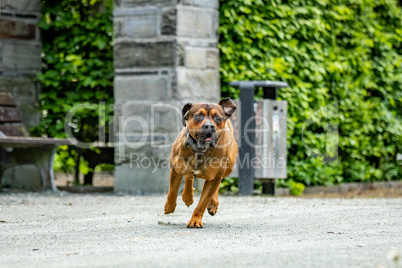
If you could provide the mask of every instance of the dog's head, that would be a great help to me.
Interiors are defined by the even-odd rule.
[[[188,103],[182,108],[182,120],[183,126],[187,126],[188,129],[191,136],[197,141],[198,147],[202,148],[215,147],[218,140],[221,134],[221,131],[225,129],[225,123],[237,108],[231,99],[227,98],[220,101],[219,104],[203,103],[192,104]]]

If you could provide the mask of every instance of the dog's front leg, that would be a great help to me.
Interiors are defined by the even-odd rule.
[[[211,181],[206,181],[204,185],[200,200],[192,215],[192,219],[188,222],[187,227],[190,228],[203,228],[202,218],[207,206],[220,184],[221,180],[221,178],[217,179],[215,179]]]
[[[193,195],[194,188],[193,187],[194,176],[188,175],[186,175],[185,178],[185,183],[184,188],[182,194],[182,198],[184,202],[188,207],[194,202]]]
[[[177,195],[182,179],[182,175],[180,175],[174,171],[171,167],[170,171],[170,175],[169,179],[170,183],[169,189],[167,197],[167,200],[165,204],[164,211],[165,214],[173,213],[175,211]]]
[[[208,207],[208,213],[212,216],[213,216],[217,213],[219,202],[218,198],[219,190],[219,186],[218,186],[211,199],[209,202]]]

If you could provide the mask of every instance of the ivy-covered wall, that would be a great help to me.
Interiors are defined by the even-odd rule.
[[[40,126],[32,130],[32,135],[66,138],[66,133],[64,127],[66,115],[74,108],[83,103],[92,104],[92,108],[82,109],[75,113],[70,126],[75,137],[82,142],[94,142],[99,140],[98,134],[99,130],[99,113],[105,114],[104,131],[107,142],[109,137],[109,117],[113,112],[112,106],[114,102],[113,97],[113,80],[114,76],[113,59],[113,31],[112,0],[63,0],[59,1],[41,0],[41,19],[38,25],[41,30],[42,42],[42,71],[37,77],[42,86],[42,93],[40,99],[40,105],[43,113]],[[56,170],[72,171],[78,156],[76,147],[60,146],[56,158],[55,166]],[[89,170],[85,164],[81,162],[81,171],[85,173]]]
[[[93,103],[104,102],[108,105],[113,103],[113,60],[112,37],[113,30],[112,17],[112,0],[68,0],[56,1],[42,0],[42,16],[39,25],[42,35],[42,43],[43,47],[42,56],[42,72],[37,76],[42,85],[41,106],[45,112],[41,122],[40,129],[50,136],[55,137],[65,137],[64,126],[64,119],[71,108],[84,102]],[[98,112],[94,110],[85,110],[76,120],[76,124],[72,126],[77,134],[79,139],[85,141],[97,141],[97,132]]]
[[[402,10],[398,1],[382,0],[325,1],[294,0],[290,1],[236,0],[220,0],[220,68],[223,96],[238,97],[238,89],[229,87],[227,82],[237,80],[272,80],[287,81],[291,87],[279,90],[279,98],[288,101],[288,178],[310,185],[328,184],[351,181],[389,180],[402,178],[402,169],[396,162],[396,154],[402,152]],[[107,105],[113,103],[112,7],[111,0],[70,0],[56,1],[42,0],[42,18],[39,25],[42,30],[43,44],[42,72],[39,76],[42,86],[41,106],[44,111],[40,127],[36,129],[36,134],[56,137],[64,137],[64,115],[75,105],[82,102],[96,103],[103,100]],[[97,140],[97,132],[97,115],[96,110],[87,110],[82,114],[78,114],[74,127],[78,138],[86,140]],[[63,166],[74,165],[73,161],[60,150],[60,159],[65,159]],[[327,125],[338,125],[339,139]]]
[[[402,151],[402,108],[402,10],[398,1],[384,0],[315,0],[270,1],[256,0],[220,0],[220,30],[221,76],[223,96],[238,97],[238,89],[229,87],[227,82],[238,80],[270,80],[287,81],[291,87],[279,90],[280,99],[288,101],[288,175],[290,179],[309,185],[327,185],[340,182],[359,181],[393,180],[402,178],[402,169],[396,160],[397,153]],[[338,126],[338,130],[328,129],[328,123]],[[332,141],[328,141],[328,133],[331,133]],[[339,149],[328,152],[328,147]]]

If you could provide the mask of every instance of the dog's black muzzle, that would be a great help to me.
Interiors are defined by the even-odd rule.
[[[217,133],[216,128],[214,124],[207,122],[209,123],[206,123],[202,126],[200,131],[200,135],[198,139],[198,146],[201,147],[215,147],[216,145],[217,137]]]

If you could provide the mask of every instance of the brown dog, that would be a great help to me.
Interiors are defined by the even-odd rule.
[[[209,214],[213,216],[217,213],[218,205],[218,196],[220,181],[231,173],[236,160],[238,151],[237,144],[233,135],[233,128],[229,118],[236,109],[235,105],[230,98],[220,100],[219,104],[204,104],[200,103],[196,104],[187,103],[182,110],[184,128],[177,137],[171,151],[170,162],[170,186],[164,210],[165,214],[173,213],[175,209],[178,192],[183,176],[185,177],[185,185],[182,194],[182,199],[188,207],[194,202],[193,195],[193,181],[195,176],[206,180],[203,188],[200,200],[192,215],[191,219],[186,226],[189,228],[203,228],[202,218],[207,206]]]

